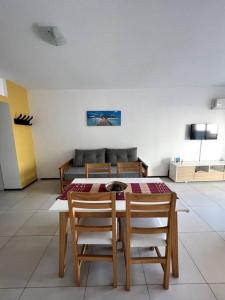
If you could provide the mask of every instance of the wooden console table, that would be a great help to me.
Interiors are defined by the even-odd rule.
[[[225,161],[194,161],[192,162],[185,162],[181,163],[171,162],[170,165],[169,176],[173,181],[178,182],[182,182],[205,181],[220,181],[225,180]]]

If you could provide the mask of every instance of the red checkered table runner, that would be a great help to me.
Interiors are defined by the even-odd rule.
[[[125,194],[126,192],[139,193],[170,193],[171,191],[166,185],[165,183],[130,183],[126,184],[128,185],[125,191],[121,192],[116,192],[116,199],[119,200],[124,200],[125,198]],[[77,183],[72,183],[65,189],[63,193],[58,196],[57,199],[63,200],[67,200],[67,193],[70,192],[107,192],[105,185],[106,184],[94,183],[87,183],[83,184]]]

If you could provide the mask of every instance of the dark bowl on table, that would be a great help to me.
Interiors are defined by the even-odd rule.
[[[127,184],[122,182],[116,181],[112,181],[114,182],[107,183],[105,186],[107,191],[112,192],[120,192],[124,191],[127,187]]]

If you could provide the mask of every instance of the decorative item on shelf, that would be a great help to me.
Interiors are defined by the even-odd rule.
[[[180,157],[179,156],[175,156],[174,158],[174,162],[179,163],[182,161]]]
[[[33,116],[20,114],[20,115],[14,118],[14,124],[21,125],[30,126],[33,124],[29,122],[33,119]]]

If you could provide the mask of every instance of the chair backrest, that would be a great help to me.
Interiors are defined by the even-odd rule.
[[[172,193],[158,194],[144,194],[130,193],[126,193],[126,232],[129,242],[129,237],[131,233],[140,234],[153,234],[166,233],[168,240],[168,235],[171,230],[172,219],[175,213],[176,199],[176,193]],[[141,227],[132,227],[131,218],[167,218],[167,225],[163,226],[151,228]]]
[[[121,174],[124,173],[138,173],[139,177],[142,177],[142,163],[140,162],[117,162],[117,175],[119,178]]]
[[[110,176],[111,178],[111,164],[109,163],[86,163],[85,166],[85,172],[86,178],[88,178],[90,174],[96,173],[100,173],[107,174],[109,178]]]
[[[116,233],[116,209],[115,205],[116,201],[116,197],[115,193],[105,192],[94,193],[88,192],[89,193],[83,192],[68,192],[67,199],[68,199],[69,215],[70,222],[71,226],[71,230],[73,238],[77,239],[77,232],[101,232],[112,231],[114,236]],[[94,226],[96,225],[91,226],[79,225],[78,220],[80,218],[91,218],[89,217],[100,218],[111,218],[112,222],[110,226]]]

